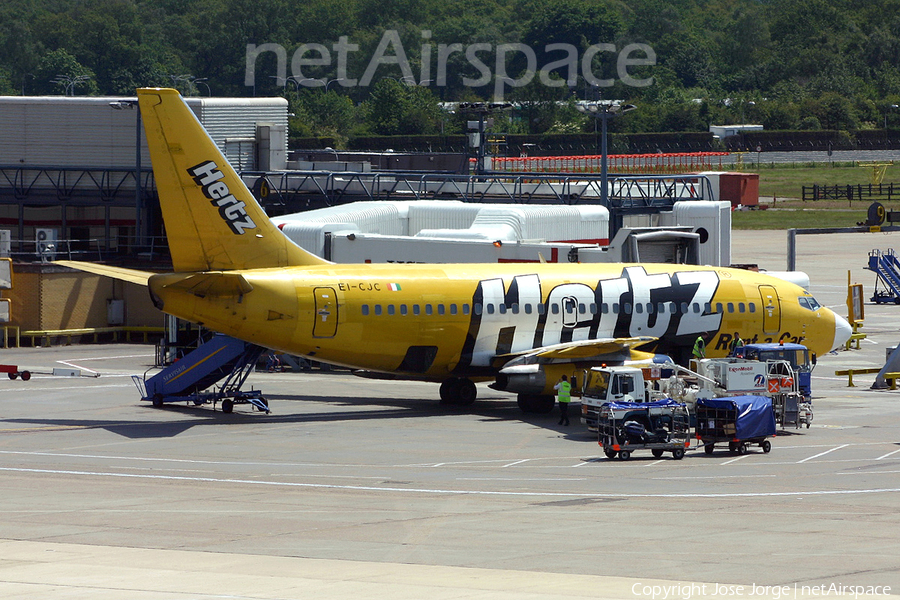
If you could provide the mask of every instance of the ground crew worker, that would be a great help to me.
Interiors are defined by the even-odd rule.
[[[738,332],[735,332],[729,349],[731,356],[735,355],[735,352],[738,347],[742,347],[744,345],[744,341],[739,336]]]
[[[695,359],[701,359],[705,358],[706,346],[704,336],[701,334],[696,340],[693,349],[692,354]]]
[[[571,400],[571,385],[568,381],[566,375],[562,375],[561,379],[554,387],[557,392],[557,398],[560,409],[560,419],[557,425],[569,426],[568,407]]]

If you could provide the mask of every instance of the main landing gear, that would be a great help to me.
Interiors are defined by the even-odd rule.
[[[477,396],[477,390],[474,382],[467,378],[451,377],[444,381],[440,387],[440,391],[441,403],[446,404],[461,405],[465,406],[470,405],[474,402]]]

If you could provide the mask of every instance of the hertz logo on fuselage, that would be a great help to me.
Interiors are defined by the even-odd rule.
[[[242,235],[246,229],[255,229],[256,225],[246,212],[244,202],[238,200],[234,197],[225,183],[220,181],[224,176],[214,161],[207,161],[188,169],[188,172],[214,206],[217,206],[221,217],[235,234]]]

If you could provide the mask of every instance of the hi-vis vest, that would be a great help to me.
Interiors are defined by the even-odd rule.
[[[557,385],[559,385],[558,394],[558,398],[559,402],[565,403],[569,403],[571,399],[570,395],[571,389],[571,384],[567,381],[562,381]]]

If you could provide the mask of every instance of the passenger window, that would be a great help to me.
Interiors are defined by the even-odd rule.
[[[495,308],[493,304],[489,303],[490,304],[486,304],[486,308],[487,314],[494,314],[495,310]]]
[[[728,302],[730,303],[727,303],[727,307],[728,313],[734,313],[734,305],[732,302]]]
[[[631,303],[624,303],[623,306],[623,310],[624,314],[628,315],[632,314],[632,307]]]
[[[586,306],[584,303],[579,303],[578,307],[579,313],[580,315],[586,314],[587,311]]]
[[[612,310],[613,314],[619,314],[619,304],[617,303],[613,303],[612,306]]]
[[[704,304],[704,313],[707,314],[711,314],[712,312],[712,308],[711,303],[707,302],[705,303]]]
[[[756,311],[755,303],[751,302],[750,304],[749,302],[749,312],[751,313],[755,313]]]
[[[643,304],[641,303],[636,303],[634,309],[635,307],[635,311],[638,315],[643,313]]]
[[[389,304],[388,306],[387,304],[387,314],[393,316],[391,315],[395,315],[395,307],[393,304]]]
[[[688,303],[682,301],[681,306],[681,313],[684,314],[688,314],[688,307],[689,309]]]
[[[482,304],[478,303],[477,302],[474,306],[474,312],[477,316],[482,314]],[[464,314],[465,312],[465,306],[467,305],[463,305],[464,307]]]
[[[507,308],[506,304],[502,304],[502,303],[498,305],[498,310],[500,314],[504,314],[507,312]]]
[[[598,308],[596,303],[591,303],[590,306],[590,312],[593,316],[594,315],[598,314]]]
[[[426,304],[425,307],[425,314],[428,315],[432,315],[433,313],[433,309],[431,304]]]
[[[701,312],[699,304],[695,302],[695,303],[692,304],[693,313],[698,314]]]
[[[400,307],[400,314],[405,316],[406,315],[408,314],[408,309],[406,304],[401,304]]]
[[[609,305],[606,303],[602,303],[600,309],[601,307],[601,314],[608,314],[609,312]]]
[[[420,315],[420,306],[417,304],[413,304],[415,305],[412,305],[413,314],[417,316]]]
[[[377,317],[378,316],[382,315],[382,307],[379,303],[374,306],[374,313]]]
[[[559,314],[560,310],[560,308],[558,304],[555,303],[551,305],[551,313],[555,315]]]
[[[532,314],[532,306],[530,303],[526,303],[524,306],[524,310],[525,314]]]
[[[465,304],[462,304],[462,314],[465,315],[469,315],[470,311],[470,307],[467,303],[463,303]]]
[[[745,308],[745,304],[742,302],[738,304],[738,309],[739,313],[744,313],[746,312]]]
[[[514,314],[518,314],[519,312],[519,307],[518,303],[515,303],[511,305],[511,312]]]
[[[361,311],[363,316],[368,316],[369,314],[369,305],[367,304],[362,304],[361,307]]]
[[[451,303],[450,308],[450,314],[452,315],[456,315],[457,313],[457,306],[455,303]]]
[[[538,315],[542,315],[546,314],[546,306],[542,303],[541,303],[537,305],[537,311]]]
[[[445,307],[443,304],[439,304],[438,303],[437,308],[438,315],[442,316],[445,315]]]

